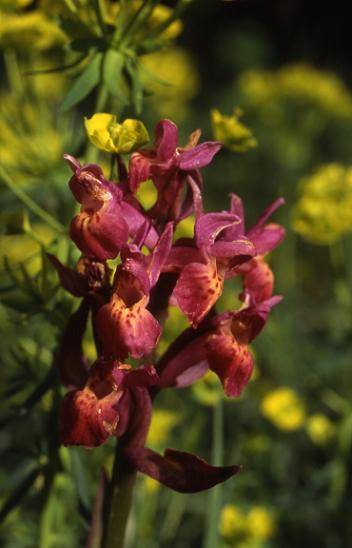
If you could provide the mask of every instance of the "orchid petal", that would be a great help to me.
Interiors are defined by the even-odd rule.
[[[226,395],[231,397],[235,397],[239,396],[249,380],[252,373],[254,362],[248,348],[247,344],[239,344],[235,338],[229,335],[221,334],[215,334],[210,337],[206,343],[208,360],[211,370],[215,372],[218,376],[223,385]]]
[[[62,264],[58,258],[48,252],[46,255],[56,270],[58,274],[61,284],[63,288],[74,296],[79,297],[84,296],[87,292],[87,283],[84,277],[74,270]]]
[[[168,360],[164,360],[161,365],[162,370],[160,376],[159,386],[163,388],[174,386],[179,387],[186,386],[196,381],[205,373],[208,366],[205,361],[206,359],[206,352],[205,343],[208,337],[208,333],[196,337],[194,340],[187,341],[186,339],[183,346],[179,351],[172,349],[173,351]]]
[[[178,159],[178,164],[181,170],[187,171],[195,169],[199,169],[206,166],[210,163],[217,152],[222,148],[222,144],[218,142],[204,142],[191,149],[180,152]]]
[[[97,323],[98,332],[103,345],[103,350],[106,355],[113,355],[120,358],[126,358],[130,353],[132,357],[139,358],[150,353],[155,348],[161,333],[161,329],[159,324],[152,314],[146,308],[147,298],[145,297],[128,307],[123,300],[115,293],[110,302],[102,307],[98,312]]]
[[[285,235],[285,229],[281,226],[275,223],[270,223],[262,228],[252,229],[247,234],[248,238],[252,241],[256,248],[258,254],[261,255],[272,251],[284,239]]]
[[[198,263],[202,261],[204,257],[202,251],[195,247],[194,246],[193,240],[189,240],[190,246],[177,245],[178,241],[171,249],[169,255],[163,267],[163,272],[179,272],[187,265],[194,262]]]
[[[72,220],[70,230],[70,236],[80,250],[84,255],[104,261],[116,257],[122,245],[127,241],[128,235],[128,226],[122,216],[120,207],[115,202],[106,208],[93,214],[84,210]]]
[[[129,204],[126,200],[122,200],[120,204],[121,210],[120,214],[127,223],[129,228],[129,232],[131,236],[138,234],[142,226],[145,226],[146,218],[144,214],[136,209],[133,205]],[[155,228],[151,224],[149,230],[147,233],[145,238],[144,243],[148,248],[152,249],[156,244],[159,236]]]
[[[148,366],[141,366],[136,369],[131,369],[125,377],[122,383],[123,388],[140,387],[146,387],[155,386],[159,382],[159,377],[153,364]]]
[[[82,168],[81,164],[78,159],[69,154],[64,154],[63,157],[66,160],[70,167],[74,174],[75,172]]]
[[[155,247],[151,256],[151,261],[148,269],[149,273],[151,287],[153,287],[157,282],[161,271],[164,265],[168,258],[171,248],[172,244],[173,232],[173,223],[169,222],[166,226]]]
[[[87,447],[95,447],[103,444],[115,429],[118,421],[118,414],[114,406],[116,403],[118,396],[112,398],[108,397],[100,399],[89,387],[82,390],[76,390],[68,393],[62,402],[61,413],[61,437],[64,445],[81,445]]]
[[[233,193],[231,193],[230,196],[230,213],[231,213],[238,216],[241,221],[241,222],[238,226],[239,231],[242,233],[246,232],[245,231],[244,216],[244,210],[243,203],[240,197]]]
[[[249,232],[255,231],[262,228],[266,222],[277,209],[282,206],[285,202],[284,198],[281,197],[277,199],[271,204],[266,208],[257,221],[251,228]]]
[[[82,445],[86,447],[93,447],[98,446],[105,442],[109,436],[114,433],[119,419],[117,405],[123,394],[115,382],[111,374],[115,366],[113,362],[97,360],[89,372],[89,377],[83,389],[69,392],[63,400],[61,408],[61,437],[64,445]]]
[[[171,159],[175,152],[177,146],[178,138],[178,128],[174,123],[166,119],[162,119],[157,125],[155,129],[155,150],[156,148],[158,159],[159,157],[162,162],[166,162]]]
[[[219,212],[217,213],[209,213],[201,215],[196,221],[195,226],[195,237],[198,247],[213,245],[216,239],[224,229],[237,225],[241,220],[235,215],[225,212]]]
[[[145,444],[151,421],[152,415],[152,401],[148,389],[144,387],[132,387],[129,391],[131,395],[131,410],[129,423],[125,435],[124,443],[126,448],[136,446],[142,446]]]
[[[176,284],[173,294],[181,310],[185,313],[189,320],[194,326],[198,325],[216,302],[222,292],[223,286],[223,279],[218,273],[215,261],[211,261],[208,263],[192,263],[187,265],[183,270]]]
[[[220,240],[215,242],[210,248],[210,252],[213,257],[222,258],[232,258],[231,267],[244,261],[248,260],[256,255],[256,249],[253,244],[250,240],[243,236],[241,238],[236,240],[230,241],[224,241]]]
[[[193,207],[196,219],[198,219],[203,212],[203,204],[201,190],[201,180],[197,182],[192,176],[188,175],[186,179],[188,184],[192,191],[193,199]]]
[[[268,300],[272,296],[274,283],[274,275],[268,264],[264,261],[262,257],[257,257],[252,259],[247,263],[240,266],[238,270],[243,276],[244,293],[248,293],[254,301],[256,303]]]
[[[132,153],[129,164],[129,187],[131,192],[135,193],[139,186],[139,184],[147,180],[150,176],[150,170],[152,154],[146,150],[141,151]]]
[[[138,292],[148,296],[150,289],[150,282],[146,266],[146,258],[138,249],[134,252],[131,248],[133,246],[126,246],[121,253],[122,264],[116,271],[115,277],[117,280],[118,291],[121,297],[127,300],[129,294]]]
[[[243,338],[244,332],[246,342],[249,343],[256,338],[266,324],[270,310],[282,300],[282,297],[278,295],[267,300],[253,305],[233,313],[232,318],[231,330],[235,337]]]
[[[205,461],[197,456],[190,453],[178,451],[171,449],[166,449],[163,456],[145,447],[133,447],[126,450],[126,455],[128,459],[138,471],[144,473],[168,487],[176,491],[183,493],[194,493],[208,489],[226,480],[240,471],[240,466],[230,466],[216,467],[209,464]]]

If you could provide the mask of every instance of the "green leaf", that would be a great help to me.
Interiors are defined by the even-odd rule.
[[[60,112],[64,112],[68,110],[73,106],[84,99],[98,84],[100,80],[101,66],[103,56],[101,52],[98,52],[88,64],[80,75],[75,81],[73,85],[68,92],[59,109]]]
[[[111,94],[115,96],[119,96],[119,82],[121,78],[125,62],[125,58],[123,54],[118,51],[109,48],[104,58],[103,71],[103,80]]]
[[[136,113],[139,114],[141,113],[143,100],[143,86],[140,78],[138,69],[135,62],[131,59],[126,59],[126,69],[131,80],[132,92],[132,100]]]
[[[23,497],[28,493],[39,474],[40,474],[41,470],[40,468],[34,468],[28,474],[22,481],[18,486],[13,489],[8,499],[5,500],[0,510],[0,522],[2,522],[9,513],[15,508],[19,505]]]

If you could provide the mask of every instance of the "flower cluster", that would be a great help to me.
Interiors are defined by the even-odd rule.
[[[258,70],[248,70],[242,73],[239,83],[240,90],[250,103],[259,107],[263,108],[263,113],[274,121],[281,117],[281,105],[292,102],[304,105],[311,105],[334,118],[350,118],[352,114],[352,98],[348,89],[336,75],[327,71],[319,70],[314,67],[304,63],[295,63],[283,67],[276,71]]]
[[[352,216],[351,212],[352,202],[352,166],[346,166],[336,163],[322,165],[311,175],[302,179],[299,184],[299,198],[293,210],[292,225],[294,230],[310,243],[321,245],[331,245],[339,241],[352,230]]]
[[[156,125],[154,146],[136,150],[131,154],[128,170],[118,156],[119,182],[106,181],[101,168],[95,164],[82,165],[73,156],[65,155],[73,174],[68,185],[82,209],[71,222],[70,235],[82,254],[75,269],[70,269],[52,255],[50,259],[57,270],[63,287],[73,295],[82,298],[80,305],[68,321],[57,360],[61,378],[69,390],[62,404],[61,433],[65,445],[99,446],[111,436],[119,437],[126,457],[132,466],[169,487],[182,492],[194,492],[211,487],[238,472],[239,466],[213,467],[193,454],[167,449],[163,456],[145,447],[152,411],[152,401],[161,389],[189,386],[211,370],[218,375],[228,396],[239,396],[250,378],[254,364],[249,345],[262,329],[272,308],[282,297],[273,296],[273,274],[263,257],[278,245],[284,235],[283,227],[266,221],[284,200],[276,200],[249,230],[245,226],[243,205],[239,197],[232,194],[229,211],[206,213],[203,208],[201,168],[207,166],[222,146],[217,142],[198,143],[200,131],[193,132],[186,147],[178,147],[178,129],[170,120],[162,120]],[[156,350],[169,304],[177,305],[191,325],[175,340],[157,361]],[[240,310],[217,314],[215,306],[226,281],[236,276],[243,280],[242,305]],[[82,351],[82,342],[90,314],[99,357],[90,369]],[[157,191],[156,203],[146,211],[138,201],[136,191],[147,180],[152,181]],[[174,234],[178,222],[194,214],[194,237],[175,239]],[[115,273],[107,263],[109,259],[118,259]],[[131,366],[131,359],[140,360],[138,366]]]

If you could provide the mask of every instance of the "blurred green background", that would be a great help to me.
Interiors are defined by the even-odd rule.
[[[352,439],[352,319],[351,294],[352,272],[352,103],[348,20],[341,7],[290,0],[283,2],[199,0],[191,2],[183,17],[183,32],[166,49],[141,57],[148,91],[141,117],[150,131],[161,117],[169,117],[179,125],[182,143],[199,126],[205,140],[221,134],[227,146],[203,173],[207,208],[226,209],[231,190],[243,197],[249,224],[276,196],[283,196],[287,203],[275,216],[287,229],[287,239],[269,260],[276,277],[276,292],[284,295],[284,301],[273,312],[264,332],[254,344],[256,371],[241,399],[225,399],[217,379],[210,374],[190,389],[165,391],[157,402],[148,445],[160,451],[169,446],[195,452],[210,461],[214,455],[213,425],[223,420],[223,439],[218,440],[222,462],[244,464],[243,472],[216,491],[221,510],[218,524],[219,546],[247,548],[294,547],[346,547],[352,543],[351,443]],[[64,62],[61,46],[65,39],[54,22],[61,2],[0,1],[1,93],[0,101],[1,261],[0,281],[1,427],[0,435],[2,524],[0,544],[7,548],[54,548],[84,546],[101,465],[112,466],[113,442],[91,452],[60,447],[57,435],[57,418],[62,389],[54,383],[51,366],[60,331],[74,304],[58,287],[56,276],[45,259],[44,249],[73,260],[76,255],[65,238],[57,237],[56,228],[39,215],[22,213],[28,196],[66,227],[75,208],[66,183],[70,174],[62,160],[63,152],[84,155],[83,116],[93,114],[92,96],[64,114],[58,109],[76,71],[25,76],[26,71],[58,66]],[[128,546],[148,548],[214,548],[206,544],[210,494],[180,495],[140,476],[128,533]],[[165,329],[164,346],[187,325],[183,317],[172,309]],[[236,306],[239,287],[233,282],[222,297],[223,310]],[[86,353],[94,360],[93,342],[86,340]],[[214,108],[231,119],[222,118],[210,113]],[[128,106],[123,116],[136,113]]]

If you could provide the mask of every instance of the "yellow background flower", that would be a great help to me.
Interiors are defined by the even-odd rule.
[[[336,434],[336,428],[333,422],[329,418],[322,414],[316,414],[309,416],[306,422],[306,429],[307,433],[310,438],[316,445],[321,446],[327,445],[333,439]]]
[[[244,152],[256,146],[257,142],[252,133],[239,119],[242,114],[241,109],[235,109],[232,116],[223,115],[218,109],[213,109],[211,112],[212,127],[215,140],[223,142],[226,147],[235,152]]]
[[[299,189],[300,197],[293,210],[292,225],[294,230],[311,243],[326,245],[335,243],[345,234],[352,230],[352,168],[333,163],[322,166],[311,176],[303,179],[300,183]]]
[[[129,153],[142,146],[149,141],[149,135],[144,125],[141,121],[133,119],[125,119],[122,123],[118,123],[115,115],[104,113],[96,113],[89,119],[85,118],[85,127],[91,143],[101,150],[108,152],[123,154]]]
[[[287,431],[293,431],[299,429],[304,425],[305,417],[305,408],[303,403],[294,390],[287,387],[282,387],[268,393],[262,400],[260,407],[262,414],[278,428]]]

